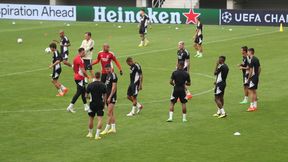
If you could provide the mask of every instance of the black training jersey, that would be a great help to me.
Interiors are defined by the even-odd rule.
[[[255,76],[253,75],[258,76],[259,76],[259,72],[260,62],[258,58],[254,56],[253,56],[251,60],[250,61],[249,68],[252,68],[252,76]]]
[[[199,30],[197,36],[199,36],[203,34],[203,26],[201,22],[199,20],[196,27],[196,29],[198,29]]]
[[[137,63],[133,64],[130,68],[130,83],[132,84],[136,84],[140,82],[140,76],[142,75],[142,71],[141,66]]]
[[[247,56],[243,56],[242,61],[241,67],[242,66],[243,67],[247,67],[249,63],[248,62],[248,57]],[[243,75],[245,75],[247,71],[246,69],[242,69]]]
[[[108,94],[110,94],[112,90],[112,85],[113,83],[117,83],[118,79],[116,74],[113,72],[107,75],[105,85],[106,85]]]
[[[89,95],[90,93],[92,97],[92,101],[90,102],[97,104],[97,105],[99,104],[103,104],[104,102],[103,95],[107,93],[107,90],[105,84],[100,81],[95,81],[91,83],[87,86],[87,92]]]
[[[140,27],[143,28],[147,28],[149,20],[149,18],[145,13],[145,15],[140,17]]]
[[[60,60],[62,60],[61,56],[57,50],[53,52],[52,62],[53,64],[58,60],[62,61]],[[62,69],[61,68],[61,63],[59,63],[54,66],[54,70]]]
[[[179,69],[175,71],[172,74],[171,78],[174,82],[175,83],[175,87],[179,87],[183,88],[185,87],[185,83],[187,82],[190,83],[191,81],[189,73],[188,73],[185,71],[181,69],[180,71]]]
[[[226,84],[226,80],[229,70],[228,66],[225,64],[219,64],[215,72],[216,78],[216,84],[222,83]]]
[[[183,62],[188,59],[190,59],[190,55],[188,51],[185,49],[181,49],[177,51],[178,63],[179,61],[183,61]]]
[[[69,39],[65,36],[62,38],[60,38],[60,50],[61,54],[68,52],[68,48],[67,45],[71,43],[70,42]]]

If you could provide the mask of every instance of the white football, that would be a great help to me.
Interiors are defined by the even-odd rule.
[[[48,46],[45,50],[45,53],[50,53],[51,51],[49,47]]]
[[[242,134],[240,132],[236,132],[235,131],[234,136],[240,136]]]
[[[23,42],[23,39],[22,38],[18,38],[17,40],[17,44],[18,42],[19,44]]]

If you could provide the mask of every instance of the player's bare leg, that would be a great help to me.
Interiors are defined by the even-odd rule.
[[[244,92],[244,96],[243,101],[240,102],[240,104],[244,104],[248,103],[248,97],[249,99],[248,95],[249,96],[248,90],[248,86],[245,86],[244,84],[243,88]]]
[[[88,127],[88,133],[86,137],[91,138],[93,137],[93,133],[94,121],[94,117],[89,116]]]
[[[225,114],[224,105],[224,96],[222,95],[217,95],[219,96],[215,96],[215,102],[218,108],[217,113],[212,116],[215,116],[219,118],[223,118],[227,116],[226,112]]]
[[[168,122],[172,122],[173,120],[173,115],[175,103],[173,102],[170,103],[169,113],[169,117],[167,121]]]
[[[196,51],[196,55],[193,57],[198,57],[199,55],[199,51],[198,46],[195,42],[193,46]]]
[[[100,132],[102,128],[103,123],[102,122],[102,116],[98,116],[97,119],[98,120],[96,133],[95,136],[96,141],[97,140],[101,139],[100,134]]]
[[[199,53],[198,58],[199,58],[203,57],[203,53],[202,55],[203,51],[203,48],[201,44],[197,44],[197,46]]]
[[[257,94],[255,89],[250,89],[249,92],[251,98],[251,102],[250,106],[247,111],[250,112],[256,111],[257,109]]]
[[[145,39],[145,35],[144,34],[140,34],[141,41],[139,45],[137,46],[139,47],[143,47],[144,45]]]
[[[108,124],[111,124],[111,129],[106,133],[116,133],[116,126],[115,122],[116,123],[115,119],[114,110],[115,105],[113,104],[109,104],[108,107]]]
[[[182,120],[183,122],[187,122],[186,115],[187,114],[186,103],[182,103],[182,117],[183,115]]]
[[[64,90],[67,94],[68,90],[66,87],[65,87],[59,82],[57,81],[59,80],[52,79],[52,81],[51,81],[55,87],[58,91],[58,94],[55,96],[64,96],[65,95]]]
[[[132,107],[131,111],[126,115],[129,116],[129,117],[135,115],[135,114],[139,114],[143,108],[143,105],[141,104],[137,101],[137,97],[135,96],[127,96],[128,100],[130,100],[132,103]],[[136,111],[137,108],[137,113]]]
[[[68,60],[63,60],[63,63],[67,66],[72,67],[72,64],[67,61]]]

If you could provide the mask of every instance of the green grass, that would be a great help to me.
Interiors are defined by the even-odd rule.
[[[123,28],[117,29],[118,24],[100,23],[71,23],[70,27],[65,26],[63,22],[52,22],[44,21],[42,25],[37,21],[16,21],[15,26],[8,20],[0,20],[0,65],[0,161],[6,162],[27,161],[54,161],[119,161],[128,162],[143,161],[160,162],[179,161],[208,162],[212,161],[221,162],[280,162],[287,161],[288,130],[287,109],[288,100],[287,69],[288,69],[287,46],[288,35],[286,31],[282,33],[277,32],[278,28],[274,27],[212,26],[206,25],[204,29],[204,58],[200,59],[191,58],[192,69],[191,73],[192,83],[190,90],[196,95],[188,104],[188,123],[182,123],[180,105],[176,106],[174,123],[165,123],[168,116],[169,99],[172,87],[168,84],[171,72],[175,69],[177,42],[181,40],[186,42],[188,50],[194,55],[192,47],[192,37],[195,29],[192,25],[154,25],[149,34],[150,46],[143,48],[137,47],[139,41],[136,24],[120,24]],[[119,75],[118,96],[118,102],[116,106],[117,128],[117,134],[105,136],[101,141],[86,139],[88,116],[84,113],[80,98],[76,105],[78,112],[74,114],[70,114],[65,111],[75,91],[72,69],[64,67],[60,80],[64,85],[71,89],[68,95],[62,98],[55,97],[56,91],[50,82],[48,65],[50,64],[51,56],[44,54],[44,50],[53,39],[58,39],[58,33],[59,29],[64,29],[71,41],[72,45],[70,49],[70,61],[72,60],[83,38],[84,32],[91,31],[96,44],[95,53],[100,50],[102,44],[108,42],[119,59],[124,69],[124,76]],[[236,65],[241,62],[240,47],[244,45],[255,48],[262,67],[259,89],[259,111],[252,113],[245,112],[248,105],[243,106],[238,104],[242,97],[242,83],[241,72]],[[213,88],[213,82],[211,78],[217,58],[221,54],[227,55],[227,63],[230,68],[225,98],[225,109],[230,114],[228,118],[221,120],[211,117],[216,110],[216,106],[213,100],[213,92],[201,93]],[[129,119],[125,116],[129,111],[131,106],[126,97],[129,75],[128,67],[125,63],[126,56],[133,56],[142,66],[144,74],[144,88],[138,99],[146,106],[141,115]],[[23,44],[16,44],[17,37],[23,38]],[[235,131],[241,132],[241,136],[232,136]],[[98,64],[95,69],[100,69]]]

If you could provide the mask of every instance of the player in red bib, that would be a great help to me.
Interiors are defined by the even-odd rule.
[[[85,72],[85,67],[83,59],[82,59],[85,55],[85,49],[83,48],[79,48],[78,50],[78,54],[74,59],[73,63],[74,77],[75,82],[77,86],[77,91],[72,99],[71,103],[70,104],[67,109],[68,113],[69,112],[75,113],[74,106],[74,105],[79,97],[81,95],[84,106],[84,110],[87,111],[89,110],[89,107],[86,100],[86,96],[85,81],[85,77],[89,78],[86,71]]]
[[[102,71],[101,80],[104,84],[106,80],[107,72],[105,70],[105,66],[108,64],[110,64],[113,68],[111,60],[112,62],[112,59],[115,63],[120,72],[120,75],[123,75],[123,72],[121,66],[119,62],[116,58],[113,52],[109,51],[110,47],[108,43],[107,45],[106,42],[103,46],[103,50],[98,53],[98,56],[96,60],[94,61],[93,61],[92,65],[94,65],[100,62],[101,62]]]

